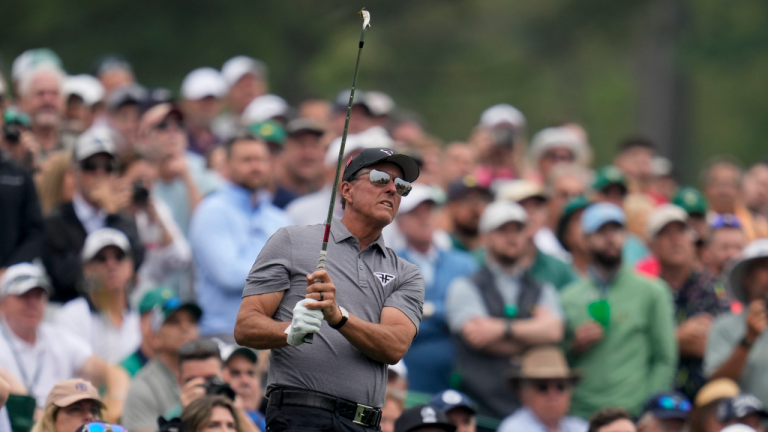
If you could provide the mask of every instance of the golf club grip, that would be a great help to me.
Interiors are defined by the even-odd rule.
[[[302,339],[304,343],[308,344],[312,344],[313,340],[314,334],[307,334]],[[322,282],[321,279],[316,279],[315,278],[314,283],[320,283]]]

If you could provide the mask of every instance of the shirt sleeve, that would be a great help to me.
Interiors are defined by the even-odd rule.
[[[157,407],[151,391],[144,382],[134,380],[129,389],[121,419],[123,425],[128,431],[132,432],[140,430],[157,430],[158,427],[157,422]]]
[[[474,284],[467,278],[457,278],[451,284],[448,290],[446,301],[446,319],[451,332],[456,334],[460,333],[465,323],[472,318],[485,317],[489,315],[488,311],[480,294]]]
[[[654,287],[653,298],[650,305],[649,316],[652,355],[651,359],[652,365],[648,375],[651,395],[662,391],[668,391],[672,384],[678,361],[677,343],[675,337],[675,327],[671,291],[657,282]]]
[[[731,356],[736,345],[741,339],[746,331],[745,330],[743,324],[738,332],[729,331],[728,321],[735,319],[730,315],[725,315],[715,320],[708,334],[707,342],[703,362],[703,371],[705,377],[709,377]]]
[[[543,284],[539,305],[545,308],[549,313],[562,320],[563,320],[564,314],[559,295],[555,287],[550,284]]]
[[[290,235],[287,229],[281,228],[272,235],[260,252],[248,275],[242,297],[286,290],[290,288],[290,280],[292,264],[292,248]]]
[[[412,264],[409,264],[405,267],[409,270],[406,277],[401,285],[385,300],[384,307],[393,307],[404,313],[413,323],[418,331],[422,319],[425,288],[423,276],[419,270]],[[401,263],[406,262],[401,259]]]

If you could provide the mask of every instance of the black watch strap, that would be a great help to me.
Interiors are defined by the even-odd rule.
[[[331,325],[329,324],[332,329],[338,330],[342,328],[346,323],[348,320],[348,314],[345,309],[344,309],[340,307],[339,308],[342,314],[342,317],[340,321],[335,325]]]
[[[752,346],[754,344],[749,342],[748,343],[746,335],[741,339],[740,344],[741,346],[749,350]]]

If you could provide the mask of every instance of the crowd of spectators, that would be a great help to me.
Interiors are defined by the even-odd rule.
[[[417,159],[422,174],[382,236],[385,245],[420,269],[425,283],[423,322],[404,360],[390,367],[381,427],[384,432],[498,430],[502,432],[764,431],[768,398],[768,161],[758,161],[746,167],[725,155],[703,167],[700,185],[680,185],[674,167],[647,138],[633,137],[618,143],[612,165],[595,167],[587,130],[572,121],[529,132],[523,112],[504,102],[484,111],[465,142],[442,143],[414,113],[402,109],[384,92],[356,90],[343,162],[367,148],[388,147]],[[235,345],[233,331],[246,277],[266,241],[282,226],[323,223],[327,214],[350,91],[342,90],[331,100],[312,98],[291,103],[269,91],[268,67],[247,55],[230,58],[220,68],[196,68],[185,77],[179,90],[143,88],[128,61],[114,54],[97,59],[91,74],[67,75],[64,62],[48,48],[26,50],[13,63],[10,81],[0,80],[0,432],[100,432],[203,431],[265,432],[263,410],[268,390],[263,386],[270,353]]]

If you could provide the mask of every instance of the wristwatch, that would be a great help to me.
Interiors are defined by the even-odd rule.
[[[752,348],[753,342],[751,343],[747,341],[747,337],[745,335],[740,342],[740,345],[748,350]]]
[[[336,330],[338,330],[342,328],[346,323],[349,319],[349,314],[346,309],[340,306],[339,305],[339,309],[342,315],[342,317],[340,321],[335,325],[330,325],[330,327]]]

